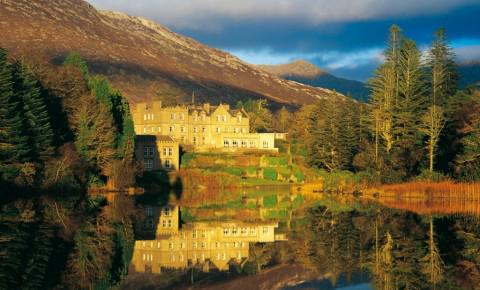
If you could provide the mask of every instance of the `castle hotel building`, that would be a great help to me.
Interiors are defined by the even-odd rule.
[[[138,159],[143,160],[146,170],[171,169],[179,169],[179,161],[178,145],[197,151],[208,151],[215,150],[227,152],[232,152],[252,150],[270,151],[277,152],[278,150],[275,146],[275,139],[285,139],[285,134],[279,133],[250,133],[249,118],[244,109],[231,109],[228,104],[221,104],[215,107],[207,103],[200,105],[181,105],[169,107],[163,107],[161,101],[136,103],[132,111],[137,141],[136,155]]]

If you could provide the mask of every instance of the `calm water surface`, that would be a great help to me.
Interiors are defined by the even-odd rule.
[[[215,200],[202,201],[196,204],[165,205],[155,201],[140,201],[140,212],[136,227],[136,241],[128,279],[122,284],[121,289],[342,289],[346,290],[375,289],[480,289],[480,222],[479,213],[480,205],[479,201],[403,199],[385,197],[372,200],[360,197],[304,194],[298,188],[276,187],[221,192]]]

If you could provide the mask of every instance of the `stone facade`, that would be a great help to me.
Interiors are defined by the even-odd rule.
[[[156,227],[149,223],[145,224],[146,230],[155,231],[155,238],[148,240],[137,240],[135,244],[132,264],[134,272],[146,272],[159,273],[164,269],[186,269],[190,267],[201,267],[205,270],[214,269],[227,270],[232,263],[241,264],[248,259],[250,243],[265,242],[273,242],[277,240],[285,240],[284,236],[275,234],[275,230],[279,225],[275,223],[208,222],[196,222],[184,225],[182,228],[178,228],[179,207],[168,206],[157,208],[152,212],[152,207],[145,207],[145,215],[160,220]],[[164,210],[169,207],[168,213]],[[169,225],[168,220],[172,220]],[[163,220],[167,221],[166,225]]]
[[[142,162],[146,171],[155,170],[174,170],[179,169],[179,165],[180,155],[178,142],[170,136],[160,135],[137,135],[136,139],[135,152],[136,160]]]
[[[247,113],[242,109],[237,110],[231,109],[229,105],[223,104],[216,106],[211,106],[210,104],[167,107],[163,107],[161,101],[149,102],[137,103],[133,110],[133,118],[135,126],[135,131],[137,135],[169,135],[181,145],[191,145],[196,151],[207,151],[213,149],[218,149],[222,151],[255,150],[264,150],[279,151],[275,146],[275,138],[283,136],[276,133],[250,133],[249,120]]]

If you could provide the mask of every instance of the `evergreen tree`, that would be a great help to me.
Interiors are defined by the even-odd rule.
[[[421,116],[424,113],[427,101],[426,96],[427,87],[424,74],[421,63],[421,54],[414,41],[407,39],[403,39],[399,55],[399,87],[399,91],[398,100],[395,117],[395,135],[397,139],[396,162],[404,176],[410,176],[416,173],[418,165],[422,156],[419,152],[421,152],[422,136],[418,130]]]
[[[456,71],[456,67],[454,59],[455,56],[446,39],[446,35],[445,30],[441,28],[436,31],[434,41],[428,55],[428,65],[431,75],[430,83],[431,81],[431,93],[432,97],[431,102],[432,105],[444,106],[447,101],[447,99],[455,94],[457,87],[458,74]]]
[[[32,160],[40,160],[44,161],[48,158],[52,156],[54,150],[52,145],[53,141],[53,134],[48,113],[46,107],[46,103],[42,96],[37,82],[32,74],[28,70],[23,63],[16,62],[13,67],[13,78],[15,94],[21,106],[24,121],[25,131],[29,139],[29,144],[31,149],[30,154]]]
[[[18,163],[28,161],[28,155],[29,151],[27,142],[27,138],[23,134],[23,119],[19,112],[19,104],[14,99],[14,95],[11,72],[11,68],[7,61],[7,54],[6,50],[0,48],[0,179],[10,179],[18,173]]]

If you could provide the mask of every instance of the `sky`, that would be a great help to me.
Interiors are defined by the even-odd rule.
[[[134,0],[87,0],[98,9],[119,11],[134,16],[139,16],[151,19],[178,33],[191,37],[207,45],[227,51],[252,64],[279,64],[301,59],[309,61],[321,68],[338,76],[363,81],[369,78],[383,58],[383,52],[388,34],[388,28],[393,24],[399,25],[407,37],[414,39],[423,51],[427,50],[436,29],[442,27],[446,29],[448,38],[460,62],[480,60],[480,0]]]

